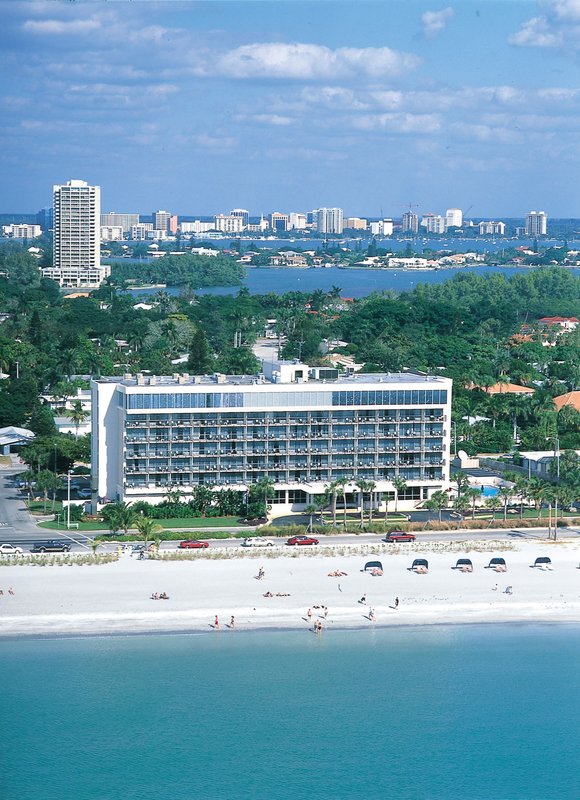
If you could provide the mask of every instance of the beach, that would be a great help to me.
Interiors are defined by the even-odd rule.
[[[321,554],[283,547],[249,557],[193,558],[185,560],[142,560],[123,554],[117,562],[102,565],[74,566],[2,566],[0,570],[0,637],[102,635],[159,632],[204,632],[227,635],[242,630],[273,629],[311,629],[319,619],[323,630],[380,626],[531,621],[580,622],[580,545],[577,540],[470,543],[470,547],[432,545],[428,547],[403,546],[376,548],[369,555],[343,547]],[[428,559],[428,573],[419,574],[409,569],[415,557]],[[492,557],[505,557],[507,572],[497,572],[487,567]],[[362,570],[368,560],[381,560],[382,576]],[[472,573],[454,568],[458,558],[467,557],[474,563]],[[548,568],[532,567],[537,557],[550,557]],[[166,592],[168,600],[151,600],[152,594]],[[265,573],[262,579],[256,578],[261,567]]]

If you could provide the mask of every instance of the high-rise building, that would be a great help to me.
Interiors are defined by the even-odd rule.
[[[101,267],[100,258],[100,186],[91,186],[82,180],[71,180],[66,184],[53,186],[54,221],[53,266],[43,269],[43,275],[59,282],[61,286],[98,286],[110,272],[110,267]]]
[[[505,223],[501,222],[491,221],[481,221],[478,226],[479,230],[479,235],[499,235],[503,236],[505,233]]]
[[[168,226],[169,234],[176,235],[178,231],[179,226],[179,222],[178,215],[171,215]]]
[[[122,241],[124,237],[123,234],[123,230],[122,226],[107,226],[101,225],[100,230],[101,242],[110,241]]]
[[[100,225],[103,227],[114,227],[121,226],[123,230],[123,233],[129,233],[133,225],[139,224],[139,214],[133,213],[124,213],[108,212],[101,215]]]
[[[419,224],[419,220],[418,215],[413,212],[410,210],[402,214],[402,233],[412,233],[414,234],[418,233]]]
[[[461,209],[455,208],[451,208],[446,210],[445,220],[446,228],[453,227],[461,227],[463,223],[463,213]]]
[[[270,214],[270,228],[274,231],[283,232],[288,230],[289,224],[289,215],[278,212],[274,212]]]
[[[47,231],[53,229],[54,225],[54,212],[53,207],[41,209],[36,215],[36,223],[41,226],[43,231]]]
[[[425,227],[428,233],[439,234],[444,234],[446,230],[445,217],[439,215],[429,214],[425,214],[421,221],[421,226]]]
[[[170,212],[163,210],[158,210],[152,214],[153,229],[158,230],[162,230],[169,231],[170,221],[172,216]]]
[[[374,222],[370,222],[370,229],[371,233],[375,236],[391,236],[393,233],[393,219],[384,219]]]
[[[339,208],[321,208],[317,210],[316,223],[316,228],[319,233],[332,234],[343,234],[343,209]]]
[[[241,233],[244,227],[242,218],[238,216],[228,215],[220,215],[222,214],[214,216],[214,229],[220,231],[227,233]]]
[[[542,236],[547,234],[547,214],[543,211],[531,211],[526,215],[525,228],[525,234],[528,236]]]
[[[41,226],[37,224],[17,223],[3,226],[2,229],[4,235],[17,239],[29,239],[38,237],[42,235],[42,231]]]
[[[236,208],[230,212],[230,216],[239,217],[242,219],[242,224],[244,228],[249,224],[249,211],[244,209],[240,209]]]
[[[344,229],[362,230],[366,230],[368,226],[368,222],[366,218],[351,217],[344,219]]]
[[[303,230],[306,228],[307,220],[306,214],[295,212],[291,212],[289,216],[289,228],[295,230]]]
[[[356,504],[357,480],[374,481],[374,500],[380,508],[394,496],[394,479],[404,477],[407,486],[400,496],[400,507],[411,508],[449,486],[451,379],[412,373],[339,375],[337,368],[313,367],[294,361],[264,362],[262,376],[192,376],[188,375],[103,377],[92,382],[92,472],[96,496],[111,500],[160,502],[171,487],[180,489],[187,498],[200,485],[231,489],[242,494],[264,476],[274,481],[274,504],[279,512],[301,509],[323,496],[330,482],[346,478],[349,501]]]
[[[141,241],[148,238],[148,234],[153,228],[152,223],[139,223],[131,226],[131,230],[130,232],[132,240],[137,240]]]

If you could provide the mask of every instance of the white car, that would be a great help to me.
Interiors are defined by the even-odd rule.
[[[250,538],[246,538],[241,542],[241,546],[246,547],[259,547],[266,546],[271,547],[276,544],[271,540],[260,537],[252,537]]]
[[[13,545],[9,543],[0,544],[0,555],[19,555],[23,554],[23,548]]]

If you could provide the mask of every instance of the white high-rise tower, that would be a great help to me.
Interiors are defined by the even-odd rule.
[[[53,185],[54,225],[53,258],[53,266],[43,269],[43,275],[58,281],[61,286],[98,286],[111,270],[107,267],[101,267],[100,258],[100,186],[89,186],[85,181],[71,180],[64,185]]]

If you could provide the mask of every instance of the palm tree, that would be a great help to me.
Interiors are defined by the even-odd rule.
[[[304,513],[309,516],[308,532],[312,534],[313,528],[313,519],[315,515],[319,509],[318,505],[313,503],[309,503],[304,509]]]
[[[467,487],[463,492],[462,496],[461,494],[462,499],[467,499],[471,506],[472,520],[476,519],[475,518],[475,513],[476,505],[477,501],[481,498],[481,492],[473,487]]]
[[[491,510],[493,517],[494,522],[496,518],[496,512],[501,506],[501,501],[497,495],[489,497],[485,500],[485,506]]]
[[[75,435],[77,439],[79,427],[90,417],[90,412],[84,409],[80,400],[77,400],[73,402],[72,408],[67,415],[75,426]]]
[[[119,501],[106,505],[102,512],[104,517],[108,521],[111,532],[115,532],[121,529],[126,534],[135,521],[136,513],[132,507],[127,503]]]
[[[503,513],[504,521],[508,520],[507,519],[507,510],[509,502],[513,494],[513,489],[507,486],[503,486],[499,489],[498,496],[498,500],[502,502],[503,508]]]
[[[163,529],[154,519],[149,517],[139,516],[135,521],[135,527],[137,528],[143,539],[145,548],[147,548],[148,541],[154,538],[156,533],[160,533]]]
[[[274,488],[275,482],[265,474],[255,484],[262,493],[264,506],[264,514],[267,518],[268,512],[271,508],[269,501],[274,498]]]
[[[457,470],[452,477],[452,479],[457,485],[457,496],[460,497],[463,491],[469,484],[469,479],[467,475],[461,470]]]
[[[343,524],[346,530],[347,522],[347,513],[346,492],[346,488],[349,481],[347,478],[341,478],[336,481],[338,485],[338,489],[343,501]]]
[[[446,492],[440,490],[434,492],[428,500],[424,504],[426,508],[433,511],[437,511],[438,513],[439,522],[441,522],[442,516],[442,510],[447,507],[449,498]]]
[[[337,499],[339,492],[340,487],[339,485],[339,481],[335,480],[328,485],[326,492],[328,497],[330,498],[332,514],[333,527],[336,528],[337,524],[336,520],[337,508]]]
[[[405,479],[401,476],[396,476],[392,482],[395,489],[395,514],[397,514],[398,508],[398,504],[399,494],[404,492],[407,487],[407,483]]]

